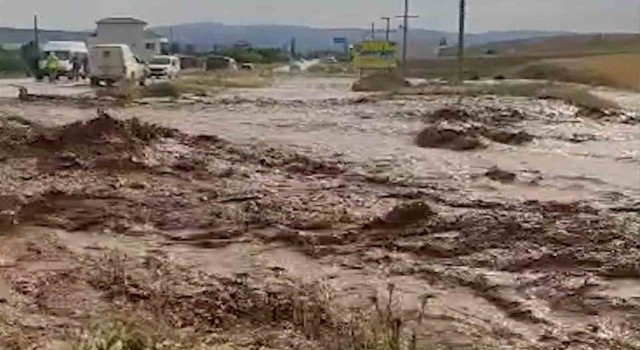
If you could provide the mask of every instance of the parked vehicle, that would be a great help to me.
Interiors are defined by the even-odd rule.
[[[205,71],[216,70],[221,70],[238,71],[238,65],[236,60],[232,58],[223,56],[212,55],[207,57],[205,61]]]
[[[68,78],[74,78],[73,61],[74,57],[81,62],[87,59],[88,53],[87,45],[83,42],[69,41],[50,41],[43,46],[43,54],[42,58],[38,63],[38,69],[36,72],[36,79],[41,80],[46,76],[52,80],[56,80],[61,76],[65,76]],[[55,77],[50,77],[50,70],[47,69],[47,59],[52,53],[58,60],[58,65],[57,72]],[[78,73],[80,76],[85,77],[86,73],[82,68]]]
[[[181,69],[181,63],[179,57],[173,56],[160,55],[154,57],[149,63],[148,67],[149,69],[149,76],[152,77],[158,77],[156,78],[165,77],[172,79],[178,77],[180,73]]]
[[[91,85],[96,86],[103,82],[109,86],[115,83],[125,81],[136,82],[143,86],[147,77],[147,69],[145,64],[134,55],[128,45],[120,44],[102,44],[91,47],[89,52]]]

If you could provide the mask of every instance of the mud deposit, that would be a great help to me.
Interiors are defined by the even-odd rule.
[[[461,151],[485,148],[489,141],[510,145],[521,145],[534,140],[533,136],[522,130],[513,130],[494,127],[495,121],[499,120],[503,122],[515,119],[520,120],[524,117],[514,111],[511,115],[501,115],[495,120],[486,120],[462,110],[444,108],[435,111],[423,119],[427,125],[416,137],[415,142],[419,147],[442,148]]]
[[[362,349],[363,340],[383,332],[400,337],[403,349],[410,349],[413,338],[418,349],[635,349],[640,333],[640,227],[635,191],[619,197],[619,205],[611,205],[600,197],[590,201],[519,198],[508,192],[554,174],[550,169],[540,172],[516,170],[497,155],[468,182],[498,185],[507,194],[497,198],[480,191],[472,193],[456,179],[400,181],[373,170],[363,172],[360,148],[343,143],[353,158],[323,156],[295,148],[243,143],[228,125],[247,121],[236,114],[204,132],[194,129],[212,121],[191,119],[203,112],[165,109],[130,109],[120,115],[73,110],[68,122],[48,122],[34,113],[38,106],[26,108],[23,117],[0,117],[0,349],[66,349],[117,333],[150,349]],[[357,122],[379,132],[376,143],[397,129],[403,152],[429,152],[410,143],[412,134],[427,127],[426,141],[457,151],[441,150],[450,158],[498,149],[513,152],[553,138],[542,130],[532,140],[527,124],[540,115],[509,110],[454,111],[441,106],[427,113],[408,102],[332,101],[310,106],[313,110],[331,105],[351,112]],[[295,135],[299,127],[339,134],[327,112],[316,119],[279,128]],[[262,110],[297,113],[306,106],[276,102]],[[255,109],[250,102],[214,107],[221,114]],[[178,115],[179,129],[142,122]],[[304,131],[312,141],[327,138],[327,133]],[[360,118],[373,108],[390,115]],[[470,152],[458,152],[476,141],[483,145]],[[433,166],[440,164],[436,153],[428,153]],[[398,127],[402,117],[412,128]],[[354,144],[360,139],[349,133],[347,138]]]

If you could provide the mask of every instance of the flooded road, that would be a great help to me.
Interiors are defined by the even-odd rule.
[[[640,312],[639,280],[640,125],[629,111],[597,118],[561,101],[503,97],[395,96],[349,92],[350,78],[281,77],[273,87],[247,90],[229,90],[210,99],[150,100],[123,107],[110,107],[96,119],[96,110],[63,103],[3,101],[1,107],[0,195],[4,199],[0,217],[12,233],[1,238],[0,261],[12,262],[0,267],[0,294],[3,282],[18,291],[24,278],[36,292],[18,294],[32,317],[52,317],[46,310],[58,310],[56,321],[67,325],[65,302],[44,299],[39,291],[74,269],[87,295],[104,292],[83,275],[89,271],[75,263],[77,254],[90,261],[113,249],[146,261],[136,269],[147,270],[149,257],[176,262],[224,281],[247,278],[269,296],[274,273],[308,284],[319,283],[331,289],[332,301],[343,310],[366,306],[393,290],[394,310],[423,340],[510,349],[610,349],[612,344],[633,341]],[[134,291],[127,295],[131,308],[147,291],[132,272]],[[429,299],[425,325],[414,320],[424,298]],[[58,262],[58,271],[48,270],[30,261]],[[179,288],[207,289],[190,280],[180,280]],[[186,298],[177,292],[175,299],[164,300],[165,305],[179,305]],[[33,270],[50,282],[41,285],[32,281]],[[93,301],[100,307],[113,308],[100,297]]]

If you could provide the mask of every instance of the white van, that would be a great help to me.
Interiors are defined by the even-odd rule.
[[[91,85],[96,86],[103,82],[109,86],[113,85],[116,82],[128,81],[133,82],[137,82],[141,85],[144,85],[147,76],[146,67],[142,61],[135,57],[130,48],[124,44],[99,44],[91,47],[89,51],[90,75]]]
[[[181,66],[179,57],[175,56],[162,55],[158,55],[153,57],[149,63],[149,76],[152,77],[158,77],[156,78],[165,77],[171,79],[175,78],[179,76],[181,70]]]
[[[65,76],[69,78],[73,78],[73,64],[71,60],[75,55],[83,62],[87,61],[88,51],[86,44],[84,42],[72,41],[50,41],[45,44],[42,49],[44,54],[43,59],[39,61],[39,69],[35,76],[39,80],[49,75],[46,65],[46,59],[52,52],[57,57],[59,61],[57,77],[48,77],[51,78],[56,79],[60,76]],[[81,77],[85,75],[84,69],[81,69],[80,73]]]

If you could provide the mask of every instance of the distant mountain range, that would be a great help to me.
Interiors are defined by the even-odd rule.
[[[23,44],[33,40],[34,36],[33,29],[18,29],[14,28],[0,27],[0,44]],[[81,32],[53,30],[40,30],[40,40],[44,42],[51,41],[83,41],[91,34],[88,32]]]
[[[256,47],[286,47],[295,37],[297,50],[301,52],[306,52],[315,50],[340,49],[338,45],[332,44],[334,37],[345,37],[350,42],[356,42],[371,35],[369,30],[354,28],[339,28],[331,29],[284,25],[228,25],[212,22],[184,24],[168,27],[156,27],[150,29],[168,38],[171,36],[174,41],[186,44],[193,44],[197,49],[205,51],[213,49],[214,45],[223,46],[231,45],[239,41],[245,41]],[[453,33],[420,29],[411,29],[409,39],[409,57],[428,57],[434,55],[434,49],[443,38],[453,45],[457,40],[457,34]],[[476,34],[468,34],[467,39],[468,45],[480,45],[488,43],[572,34],[565,32],[526,31],[507,31],[505,32],[491,32]],[[25,43],[33,39],[33,31],[29,29],[0,28],[0,44],[10,44]],[[43,42],[54,40],[83,40],[89,36],[91,32],[75,32],[51,30],[41,30],[41,38]],[[400,41],[400,33],[392,33],[392,40]],[[384,37],[384,33],[375,33],[380,38]]]
[[[301,26],[277,25],[228,25],[210,22],[151,28],[156,32],[167,37],[172,36],[173,40],[192,44],[201,50],[211,50],[214,45],[226,46],[239,41],[246,41],[257,47],[283,47],[288,45],[292,38],[296,38],[296,46],[299,51],[306,52],[315,50],[340,49],[339,45],[333,45],[333,38],[344,37],[351,43],[357,42],[370,37],[370,30],[355,28],[317,28]],[[409,36],[410,44],[409,56],[431,56],[442,38],[446,39],[448,43],[457,43],[457,34],[448,32],[412,29]],[[479,34],[468,34],[467,39],[469,45],[477,45],[508,40],[527,39],[537,37],[547,37],[571,33],[535,31],[509,31],[507,32],[490,32]],[[394,32],[391,40],[400,41],[401,33]],[[384,32],[376,32],[377,38],[384,38]]]

